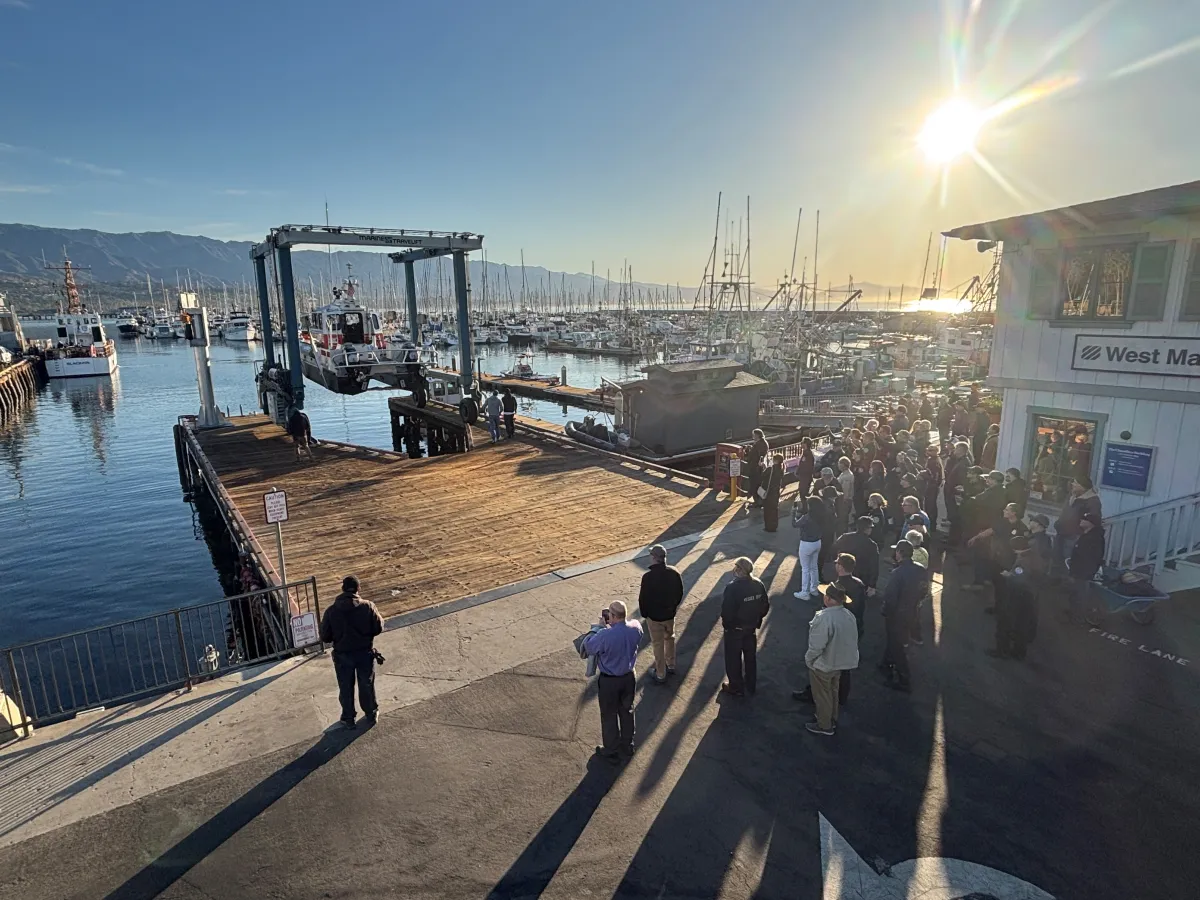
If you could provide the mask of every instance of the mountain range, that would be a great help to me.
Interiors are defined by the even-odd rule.
[[[202,285],[219,294],[223,285],[251,287],[254,275],[249,256],[251,243],[167,232],[111,233],[87,229],[67,229],[18,224],[0,224],[0,291],[7,292],[10,305],[23,312],[54,308],[57,302],[56,288],[61,275],[44,267],[60,265],[65,254],[80,271],[79,280],[89,294],[107,307],[146,302],[145,280],[149,274],[156,292],[165,284],[168,298],[179,284]],[[343,281],[349,263],[370,297],[382,297],[388,305],[403,296],[402,273],[380,253],[354,251],[294,250],[293,269],[298,294],[327,293],[329,285]],[[566,273],[528,264],[524,269],[526,297],[605,298],[606,279],[585,273]],[[518,302],[522,291],[522,267],[490,262],[476,259],[469,263],[473,298],[477,303],[485,294],[507,308],[509,297]],[[696,287],[633,282],[633,298],[665,305],[668,294],[672,306],[691,309]],[[418,265],[418,293],[428,297],[452,297],[450,264],[433,261]],[[868,303],[887,294],[888,286],[857,283]],[[619,302],[620,284],[608,283],[607,301],[610,306]],[[772,293],[756,286],[755,303],[760,306]]]

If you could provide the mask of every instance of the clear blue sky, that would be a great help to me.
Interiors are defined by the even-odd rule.
[[[0,220],[117,231],[168,230],[227,238],[260,238],[272,224],[321,221],[326,197],[335,223],[482,231],[491,260],[515,262],[522,247],[528,262],[571,271],[617,269],[628,258],[636,280],[697,283],[709,251],[718,189],[740,216],[750,194],[755,282],[773,283],[790,263],[797,207],[804,206],[800,259],[812,252],[813,212],[822,210],[820,278],[914,284],[920,277],[928,233],[975,220],[1200,178],[1196,85],[1200,84],[1200,21],[1194,0],[1119,2],[984,0],[964,37],[970,1],[890,0],[845,2],[496,2],[414,3],[397,0],[180,3],[82,0],[0,0]],[[913,145],[924,116],[953,92],[957,67],[965,96],[985,107],[1046,81],[1070,86],[987,123],[978,150],[1014,191],[1010,194],[969,158],[953,165],[943,193],[938,172]],[[975,270],[981,259],[965,246],[953,253],[947,285]]]

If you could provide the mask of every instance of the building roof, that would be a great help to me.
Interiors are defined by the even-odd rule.
[[[687,362],[660,364],[652,364],[645,367],[642,371],[660,371],[674,374],[701,371],[710,371],[730,369],[743,369],[742,363],[726,358],[715,358]]]
[[[1028,238],[1041,232],[1068,233],[1086,232],[1102,222],[1157,217],[1200,212],[1200,180],[1107,199],[1093,201],[972,225],[958,227],[943,233],[948,237],[972,240],[1011,240]]]
[[[753,375],[748,372],[743,371],[738,373],[735,377],[724,386],[724,389],[752,387],[768,384],[766,380]]]

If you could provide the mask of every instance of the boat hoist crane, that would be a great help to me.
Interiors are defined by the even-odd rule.
[[[262,384],[264,389],[284,395],[288,406],[303,408],[304,390],[299,328],[294,285],[291,251],[294,246],[307,244],[381,248],[396,248],[389,256],[393,263],[404,264],[408,320],[414,345],[420,347],[414,265],[416,261],[448,255],[452,257],[461,357],[462,400],[459,410],[464,420],[472,424],[478,419],[478,404],[473,395],[473,359],[470,335],[469,285],[467,273],[467,254],[482,248],[483,236],[475,233],[317,225],[283,225],[270,231],[263,242],[252,246],[250,253],[255,269],[265,352]],[[284,358],[276,362],[274,347],[266,264],[268,257],[275,261],[284,322]]]

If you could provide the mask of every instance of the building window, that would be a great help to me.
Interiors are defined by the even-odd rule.
[[[1132,282],[1136,245],[1120,245],[1079,247],[1068,249],[1064,254],[1059,318],[1067,319],[1124,319],[1126,314],[1126,304]]]
[[[1033,414],[1030,432],[1027,459],[1031,460],[1029,483],[1032,497],[1053,504],[1065,504],[1072,479],[1079,474],[1091,475],[1096,436],[1097,422],[1093,420],[1070,418],[1052,415]]]

